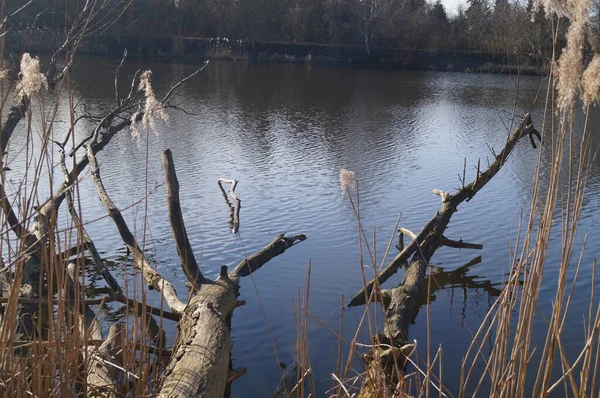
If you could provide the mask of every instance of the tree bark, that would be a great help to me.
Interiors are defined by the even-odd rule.
[[[243,261],[228,275],[226,266],[221,267],[220,275],[216,280],[205,283],[187,305],[179,325],[179,332],[172,358],[161,378],[160,394],[164,397],[222,397],[231,373],[229,369],[229,355],[232,345],[230,334],[230,320],[233,310],[246,303],[237,300],[239,287],[238,280],[240,276],[246,276],[260,268],[271,259],[297,243],[307,239],[304,235],[285,237],[281,234],[263,249]]]

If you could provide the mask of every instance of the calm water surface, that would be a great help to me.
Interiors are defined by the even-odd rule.
[[[519,116],[529,109],[542,83],[541,78],[467,74],[342,69],[300,65],[256,65],[214,62],[186,86],[177,103],[194,115],[171,112],[169,123],[160,127],[160,132],[139,145],[124,130],[99,157],[108,191],[140,234],[144,213],[148,211],[147,246],[161,273],[177,286],[182,299],[185,295],[185,277],[180,268],[167,217],[160,152],[171,148],[179,176],[183,211],[192,245],[206,275],[215,278],[221,265],[232,265],[264,245],[280,232],[305,233],[309,239],[273,260],[252,277],[242,280],[242,298],[249,303],[236,311],[233,321],[233,365],[247,367],[249,373],[233,384],[233,397],[269,396],[280,378],[278,361],[291,362],[295,354],[296,331],[293,306],[305,282],[307,263],[312,262],[309,311],[324,323],[338,331],[341,295],[349,299],[362,285],[356,220],[347,197],[340,195],[339,168],[353,169],[359,179],[361,216],[368,235],[376,234],[376,258],[380,263],[397,219],[401,213],[401,225],[417,232],[440,206],[439,198],[430,192],[434,188],[451,191],[460,184],[458,176],[467,160],[467,179],[473,178],[478,158],[491,157],[487,144],[498,150],[504,143],[514,106]],[[453,272],[481,254],[481,262],[446,276],[443,287],[433,293],[430,314],[432,348],[443,344],[445,362],[444,383],[455,390],[463,353],[506,278],[521,212],[530,206],[530,185],[539,154],[525,141],[519,144],[505,168],[471,202],[463,204],[452,220],[447,237],[484,244],[483,252],[441,248],[432,259],[433,265]],[[589,178],[589,190],[582,216],[581,235],[589,233],[584,270],[565,335],[577,336],[563,341],[569,351],[581,347],[582,312],[588,313],[591,259],[600,252],[599,215],[600,168],[596,160]],[[114,100],[112,74],[116,64],[99,59],[81,59],[73,73],[75,95],[91,109],[102,110]],[[330,375],[336,368],[338,338],[312,320],[309,329],[310,356],[320,396],[332,386]],[[114,272],[122,276],[125,250],[110,219],[104,218],[91,224],[88,229],[104,256],[116,262]],[[131,62],[124,66],[121,76],[131,76],[137,68],[151,68],[157,93],[164,93],[171,83],[194,69],[195,65]],[[234,178],[240,181],[236,192],[242,200],[240,233],[231,235],[229,210],[217,185],[217,178]],[[92,220],[105,215],[88,173],[83,177],[80,192],[85,219]],[[550,311],[559,253],[556,240],[552,244],[539,308],[546,313]],[[352,308],[344,310],[344,337],[351,340],[364,309]],[[426,350],[426,311],[422,311],[410,331]],[[600,120],[591,119],[593,142],[598,145]],[[169,345],[175,337],[174,324],[165,325]],[[532,114],[539,127],[542,114],[539,106]],[[146,207],[142,200],[147,189],[154,189]],[[389,288],[400,281],[400,273],[387,283]],[[370,335],[365,328],[360,338],[367,344]]]

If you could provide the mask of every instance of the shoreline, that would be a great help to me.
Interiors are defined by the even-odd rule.
[[[536,75],[547,74],[549,67],[542,57],[529,54],[496,54],[460,51],[407,49],[397,48],[373,48],[369,59],[363,46],[331,45],[312,43],[255,42],[222,38],[160,37],[147,37],[116,35],[105,35],[83,44],[79,50],[78,54],[114,58],[120,58],[126,47],[130,57],[156,59],[169,59],[186,61],[207,59],[239,62],[317,64],[344,67],[375,68],[384,68],[410,70]],[[9,35],[7,42],[8,49],[16,53],[26,50],[39,54],[48,54],[56,48],[61,38],[52,34],[39,34],[31,36],[15,33]]]

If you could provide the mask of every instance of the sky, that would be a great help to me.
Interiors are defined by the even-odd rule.
[[[458,14],[457,10],[460,3],[461,4],[466,8],[466,1],[464,0],[442,0],[442,1],[449,16],[454,16]]]

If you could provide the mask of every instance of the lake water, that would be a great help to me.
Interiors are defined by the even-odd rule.
[[[171,111],[168,125],[160,125],[158,135],[149,135],[148,149],[132,140],[129,130],[121,132],[99,156],[106,188],[127,219],[141,234],[145,209],[146,176],[149,189],[157,187],[149,197],[146,244],[161,273],[175,285],[184,300],[186,278],[180,268],[166,213],[161,154],[166,147],[172,149],[180,182],[182,208],[192,245],[205,275],[215,278],[221,265],[233,265],[266,244],[280,232],[305,234],[309,239],[274,259],[251,278],[243,278],[241,292],[248,305],[236,310],[233,320],[234,367],[248,367],[248,373],[233,384],[232,397],[270,396],[280,377],[278,361],[291,362],[295,356],[296,330],[293,306],[305,282],[307,263],[311,261],[310,313],[333,329],[338,331],[341,295],[348,299],[362,286],[356,218],[346,196],[340,194],[339,169],[354,170],[359,181],[361,218],[367,235],[376,234],[376,254],[380,263],[399,214],[402,226],[417,232],[440,207],[440,199],[431,192],[433,188],[454,191],[466,157],[468,181],[474,177],[477,160],[491,157],[487,144],[499,151],[506,139],[514,105],[518,120],[529,109],[543,81],[540,77],[348,69],[304,65],[213,63],[187,84],[176,102],[192,115]],[[485,245],[482,251],[439,249],[431,264],[451,272],[481,255],[481,262],[449,280],[430,306],[431,346],[444,346],[444,382],[456,391],[462,355],[506,277],[521,212],[529,209],[531,181],[539,153],[523,140],[503,169],[472,201],[463,204],[453,218],[446,236]],[[562,342],[570,352],[581,346],[582,313],[588,313],[591,259],[600,252],[599,214],[600,168],[597,159],[591,169],[580,231],[589,234],[584,270],[565,335],[577,336]],[[113,72],[117,62],[80,58],[73,71],[73,95],[95,113],[107,108],[114,101]],[[339,340],[316,321],[309,322],[309,353],[320,397],[332,386],[330,374],[335,371]],[[126,63],[121,72],[124,81],[140,68],[153,70],[153,83],[160,98],[174,81],[196,69],[196,65],[134,61]],[[110,219],[104,217],[87,227],[103,256],[115,262],[113,273],[123,276],[124,247]],[[217,178],[238,178],[237,194],[242,201],[240,232],[231,234],[230,213],[217,184]],[[105,215],[88,172],[82,178],[80,189],[84,220],[94,220]],[[559,254],[556,239],[552,244],[539,309],[550,312]],[[344,338],[352,338],[364,309],[352,307],[344,312]],[[410,334],[426,349],[426,312],[422,310]],[[598,147],[600,119],[591,118],[592,143]],[[533,113],[534,124],[541,128],[541,100]],[[174,324],[165,325],[169,345],[175,336]],[[401,280],[400,272],[385,285],[391,288]],[[360,338],[367,344],[370,336],[365,328]],[[69,120],[63,108],[58,119]],[[80,137],[90,133],[80,129]],[[19,135],[11,145],[19,145]]]

